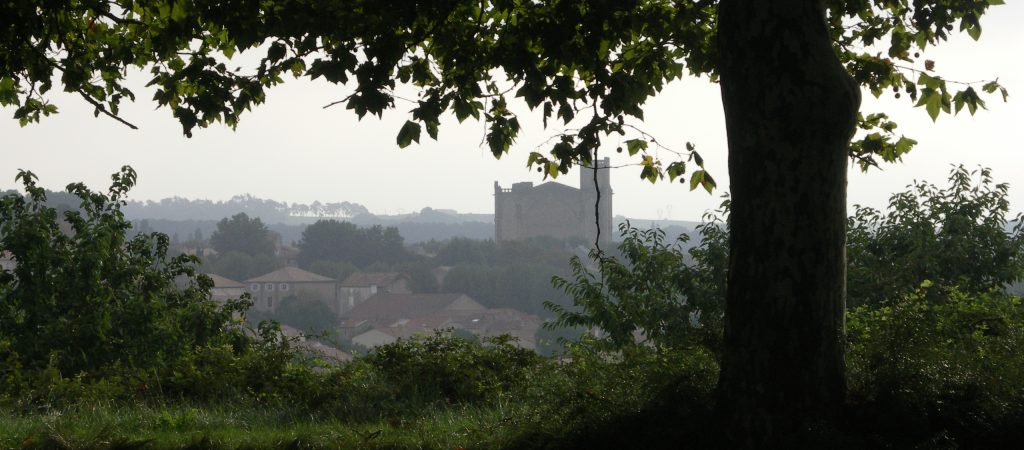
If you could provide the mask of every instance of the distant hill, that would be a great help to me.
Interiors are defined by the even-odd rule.
[[[396,227],[407,243],[413,243],[462,237],[482,240],[494,238],[494,214],[459,213],[453,210],[426,207],[417,212],[392,215],[372,215],[365,206],[350,202],[314,202],[310,204],[279,202],[246,194],[223,201],[175,197],[154,201],[130,201],[121,209],[138,231],[159,231],[181,241],[191,240],[197,236],[208,239],[216,228],[216,223],[222,219],[240,213],[259,218],[286,243],[298,241],[306,225],[322,219],[331,219],[347,221],[363,226],[379,225]],[[642,228],[659,227],[665,230],[668,239],[673,240],[681,234],[690,233],[699,222],[639,219],[629,219],[633,226]],[[76,209],[81,201],[65,191],[47,191],[47,204],[60,210]],[[615,216],[613,234],[618,237],[618,225],[628,219],[621,216]],[[12,190],[4,193],[16,193]]]

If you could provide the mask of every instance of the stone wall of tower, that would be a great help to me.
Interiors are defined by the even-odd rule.
[[[598,183],[594,183],[594,169],[581,168],[580,189],[552,182],[536,186],[529,182],[513,184],[511,188],[502,188],[496,181],[494,185],[495,205],[494,215],[495,225],[495,238],[499,241],[516,240],[543,236],[565,239],[579,238],[591,243],[595,241],[600,222],[600,242],[605,243],[610,242],[615,232],[612,228],[612,194],[609,171],[610,161],[606,158],[599,162],[597,173]],[[595,218],[595,205],[598,213]]]
[[[612,203],[613,193],[610,181],[610,158],[604,158],[596,162],[596,185],[595,181],[595,170],[593,166],[580,168],[580,188],[582,200],[586,206],[586,216],[580,226],[587,231],[586,235],[592,237],[588,241],[593,242],[598,233],[597,224],[600,224],[600,243],[609,243],[617,235],[617,231],[613,227],[613,214]]]

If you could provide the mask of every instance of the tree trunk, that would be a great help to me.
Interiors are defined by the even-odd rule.
[[[842,404],[846,391],[844,353],[846,182],[848,150],[860,101],[859,88],[836,57],[828,31],[823,0],[723,0],[719,7],[718,40],[721,88],[728,134],[731,201],[730,254],[724,349],[719,387],[720,412],[740,446],[759,448],[777,445],[812,419],[834,412]]]

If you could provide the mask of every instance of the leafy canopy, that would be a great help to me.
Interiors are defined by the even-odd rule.
[[[329,219],[318,221],[306,227],[302,234],[301,240],[296,244],[299,251],[297,259],[300,266],[308,269],[318,262],[348,262],[362,269],[376,263],[394,264],[408,257],[403,238],[395,227],[384,227],[377,225],[366,228],[361,228],[352,223]]]
[[[521,127],[509,103],[516,98],[541,111],[545,126],[553,119],[565,127],[544,153],[532,152],[527,162],[551,177],[566,172],[574,164],[592,162],[603,138],[611,134],[629,135],[628,153],[640,156],[641,176],[652,181],[668,176],[672,180],[690,173],[690,187],[715,187],[692,143],[675,152],[635,127],[645,102],[669,82],[687,74],[716,80],[716,1],[604,0],[531,2],[516,0],[428,0],[393,2],[280,0],[215,2],[175,0],[110,1],[86,0],[72,3],[4,2],[0,9],[0,105],[14,107],[14,115],[23,125],[58,111],[46,96],[55,84],[66,92],[76,93],[102,113],[135,127],[117,114],[122,101],[136,99],[126,80],[130,68],[148,70],[155,103],[170,110],[187,136],[218,121],[234,128],[243,112],[264,102],[267,90],[289,77],[322,78],[351,92],[338,102],[362,117],[394,108],[398,83],[415,86],[419,92],[407,122],[398,130],[397,143],[401,148],[420,141],[423,131],[436,140],[443,115],[452,114],[461,121],[471,117],[486,122],[486,144],[497,158],[509,151]],[[982,94],[1008,94],[997,82],[957,83],[934,73],[935,61],[920,61],[920,52],[961,31],[978,40],[981,32],[980,17],[999,0],[937,1],[882,0],[828,1],[828,22],[837,52],[847,69],[864,88],[879,96],[891,89],[895,97],[905,96],[932,116],[986,107]],[[853,142],[851,156],[865,168],[882,161],[896,161],[916,143],[895,133],[896,124],[879,112],[860,117],[861,135]],[[259,63],[247,67],[231,59],[241,51],[257,55]],[[656,158],[652,148],[676,153],[678,159],[667,164]]]

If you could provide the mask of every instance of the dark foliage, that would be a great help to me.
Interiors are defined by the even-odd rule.
[[[210,238],[210,244],[216,251],[222,254],[233,252],[243,253],[253,257],[269,257],[275,254],[277,238],[269,230],[259,217],[251,218],[246,213],[239,213],[230,218],[225,218],[218,222],[217,227]]]
[[[403,244],[404,240],[396,228],[391,227],[385,228],[378,225],[362,228],[348,222],[341,222],[334,220],[320,220],[306,228],[297,244],[299,249],[298,262],[300,267],[308,268],[316,261],[350,262],[361,269],[376,263],[393,264],[405,260],[408,256]]]

